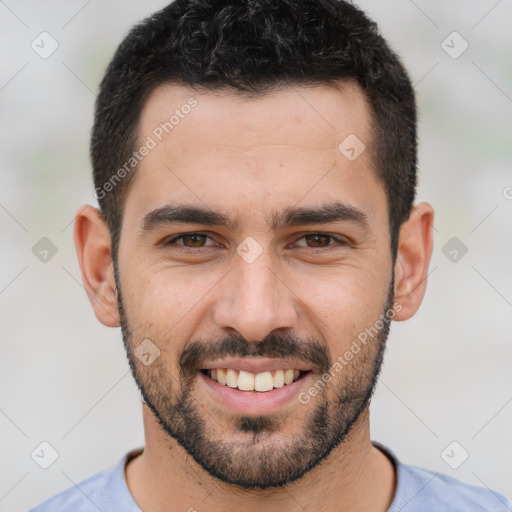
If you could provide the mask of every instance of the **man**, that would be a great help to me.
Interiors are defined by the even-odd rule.
[[[391,320],[403,321],[415,314],[423,298],[432,247],[433,208],[428,203],[414,204],[416,181],[416,110],[413,90],[404,67],[379,34],[376,25],[353,5],[339,0],[178,0],[132,29],[118,49],[104,76],[97,101],[91,147],[98,210],[87,204],[77,212],[74,236],[84,284],[98,320],[109,327],[121,326],[131,370],[143,396],[145,446],[124,456],[116,465],[38,506],[32,511],[221,511],[230,510],[429,511],[512,510],[512,502],[490,490],[468,485],[449,476],[402,464],[390,449],[370,439],[369,405],[380,371]]]

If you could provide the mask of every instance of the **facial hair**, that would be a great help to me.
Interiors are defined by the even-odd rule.
[[[144,365],[134,356],[135,344],[123,303],[118,273],[114,263],[114,271],[123,340],[132,374],[144,400],[157,419],[164,432],[178,443],[212,477],[248,490],[258,490],[284,486],[299,479],[316,467],[347,438],[362,412],[367,409],[380,373],[391,320],[386,312],[392,311],[394,282],[392,278],[384,308],[380,317],[382,326],[369,343],[365,344],[350,363],[342,368],[346,379],[341,379],[337,386],[326,384],[308,404],[296,407],[307,407],[300,435],[284,436],[280,433],[285,418],[279,413],[254,416],[241,415],[237,417],[235,429],[237,435],[219,436],[210,426],[220,422],[213,412],[198,403],[193,394],[198,377],[197,373],[203,361],[231,356],[238,357],[257,356],[275,358],[294,358],[309,364],[313,369],[315,381],[319,381],[334,366],[325,345],[314,339],[302,339],[282,334],[271,334],[258,343],[246,341],[243,337],[229,336],[219,340],[194,340],[187,344],[178,359],[179,376],[169,374],[170,362],[159,357],[149,366]],[[161,347],[172,340],[151,340]]]

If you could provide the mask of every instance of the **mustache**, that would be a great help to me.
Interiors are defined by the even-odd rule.
[[[217,341],[198,339],[191,342],[186,346],[179,358],[180,375],[184,378],[191,378],[209,361],[229,357],[256,357],[279,358],[293,358],[312,366],[314,371],[320,374],[326,373],[331,366],[331,362],[325,346],[313,338],[299,339],[294,337],[278,334],[271,334],[259,342],[249,342],[242,337],[234,336],[229,336]]]

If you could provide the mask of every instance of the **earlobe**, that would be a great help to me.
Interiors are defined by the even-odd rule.
[[[90,205],[85,205],[78,210],[75,218],[74,231],[74,240],[84,285],[86,291],[96,316],[101,323],[110,327],[118,327],[120,323],[117,301],[117,292],[115,286],[111,253],[111,241],[109,232],[98,210]]]
[[[432,229],[434,213],[430,203],[421,203],[412,209],[409,219],[403,223],[401,227],[395,269],[395,282],[394,286],[395,302],[399,303],[401,308],[394,318],[396,320],[405,320],[413,316],[419,308],[425,293],[427,280],[428,270],[432,252],[433,242]]]

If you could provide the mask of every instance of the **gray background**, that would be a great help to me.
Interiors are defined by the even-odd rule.
[[[119,329],[107,329],[96,320],[83,288],[72,239],[72,220],[81,203],[95,204],[88,155],[88,143],[95,93],[103,71],[119,42],[134,22],[165,5],[164,1],[69,0],[65,1],[0,0],[2,64],[0,70],[1,143],[2,147],[0,201],[1,250],[0,255],[0,433],[0,512],[19,512],[117,462],[126,451],[144,444],[140,399],[129,372]],[[372,438],[390,446],[403,462],[421,466],[512,496],[511,373],[511,315],[512,309],[511,250],[512,175],[510,171],[511,97],[511,1],[497,0],[437,2],[404,0],[386,1],[360,1],[404,60],[417,90],[420,118],[420,184],[418,200],[429,200],[436,210],[434,250],[425,302],[415,318],[392,326],[384,369],[372,406]],[[45,440],[60,454],[48,469],[39,468],[30,455]],[[46,30],[60,45],[53,54],[44,60],[31,47],[31,42]],[[43,236],[51,240],[58,252],[43,263],[31,250]],[[466,449],[470,457],[455,470],[440,456],[451,442],[457,441],[450,461],[457,460]],[[455,59],[465,43],[454,30],[470,45],[467,50]],[[455,236],[455,245],[442,249]]]

